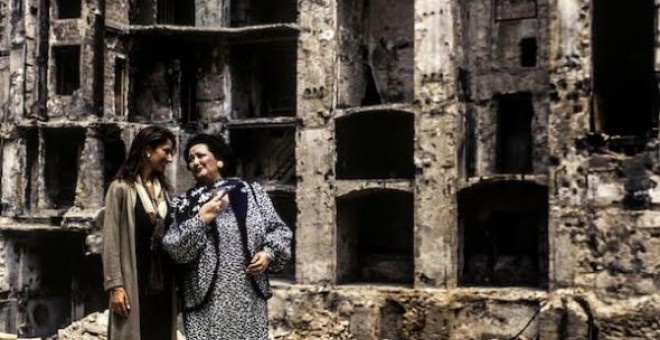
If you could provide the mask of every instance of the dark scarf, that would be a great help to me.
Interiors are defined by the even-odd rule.
[[[201,207],[222,191],[229,190],[228,194],[230,199],[231,205],[237,217],[244,216],[247,209],[247,196],[245,193],[243,182],[238,179],[231,178],[229,179],[220,179],[211,184],[203,185],[199,185],[187,191],[174,212],[177,221],[182,222],[198,214]],[[211,222],[215,225],[215,221]]]

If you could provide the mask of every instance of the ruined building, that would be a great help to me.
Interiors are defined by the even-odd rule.
[[[182,144],[193,133],[203,131],[223,136],[234,150],[227,174],[264,182],[282,216],[295,231],[295,262],[276,279],[276,295],[270,302],[272,334],[281,339],[512,339],[660,339],[660,142],[658,128],[660,57],[657,0],[189,0],[0,0],[0,179],[0,330],[28,337],[45,337],[90,313],[107,308],[102,288],[98,230],[93,222],[108,186],[136,132],[148,122],[173,128]],[[178,191],[189,187],[192,181],[180,159],[169,171]]]

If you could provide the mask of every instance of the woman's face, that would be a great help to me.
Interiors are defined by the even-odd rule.
[[[220,177],[220,170],[224,164],[220,161],[211,153],[206,144],[196,144],[191,147],[187,156],[188,168],[198,182],[206,183],[210,183],[216,180]]]
[[[149,151],[148,153],[147,164],[154,172],[162,173],[165,169],[166,165],[172,162],[173,158],[173,146],[172,141],[168,140],[166,142]]]

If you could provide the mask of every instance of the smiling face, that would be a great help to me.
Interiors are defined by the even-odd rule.
[[[223,166],[223,162],[215,157],[206,144],[197,144],[190,147],[187,157],[188,170],[191,171],[197,182],[204,183],[211,183],[220,178],[220,170]]]
[[[153,172],[157,172],[160,173],[164,172],[166,165],[172,162],[173,158],[173,143],[168,139],[166,142],[149,151],[148,153],[149,157],[147,159],[147,166],[149,166]]]

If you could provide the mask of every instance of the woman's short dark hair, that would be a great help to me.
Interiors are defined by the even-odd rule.
[[[194,146],[200,144],[206,145],[209,150],[213,155],[216,159],[224,161],[226,160],[227,152],[227,147],[223,139],[209,134],[197,134],[188,140],[185,147],[184,152],[182,156],[187,161],[190,149]]]
[[[132,143],[127,158],[118,171],[116,179],[132,182],[136,181],[147,162],[146,153],[169,141],[172,143],[172,150],[176,150],[176,137],[169,129],[155,125],[151,125],[139,131]],[[164,173],[158,173],[156,176],[166,190],[171,191],[172,188]]]

